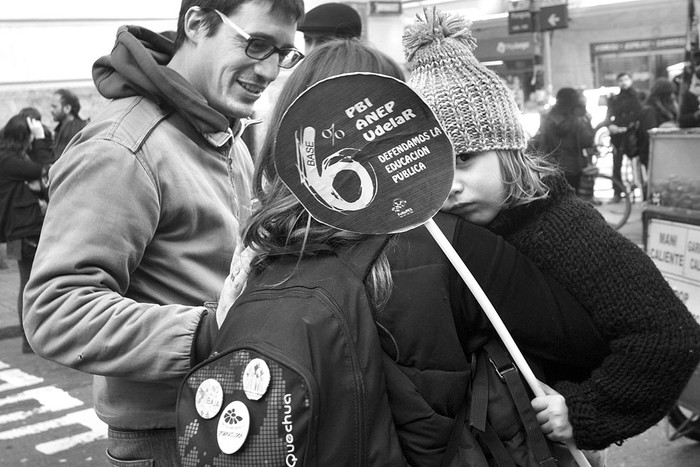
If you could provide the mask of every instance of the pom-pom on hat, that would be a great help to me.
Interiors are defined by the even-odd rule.
[[[406,27],[403,36],[404,53],[411,72],[408,84],[422,96],[436,114],[453,143],[456,154],[480,152],[499,149],[508,150],[523,150],[526,146],[526,139],[519,117],[520,112],[510,90],[502,79],[479,62],[473,53],[477,43],[470,31],[471,22],[462,17],[441,12],[434,8],[424,8],[423,15],[418,15],[415,23]]]

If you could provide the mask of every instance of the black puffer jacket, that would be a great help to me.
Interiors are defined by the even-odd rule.
[[[409,464],[417,466],[439,466],[456,416],[465,395],[470,367],[459,340],[471,343],[495,334],[477,302],[438,245],[425,228],[420,227],[395,237],[386,250],[394,280],[394,289],[388,305],[379,312],[378,317],[386,359],[387,386],[397,431]],[[434,218],[483,289],[525,355],[551,366],[564,366],[581,375],[587,375],[607,353],[606,345],[587,314],[565,290],[504,241],[486,230],[450,215],[439,213]],[[459,335],[457,329],[467,329]]]

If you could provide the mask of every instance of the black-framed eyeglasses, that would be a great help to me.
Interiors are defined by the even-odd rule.
[[[214,10],[220,17],[223,23],[225,24],[246,40],[246,45],[245,52],[248,57],[258,60],[265,60],[274,53],[278,53],[279,57],[278,66],[287,69],[294,67],[304,56],[298,49],[292,47],[288,48],[279,48],[274,44],[266,39],[260,38],[252,37],[242,29],[234,23],[226,16],[218,10]]]

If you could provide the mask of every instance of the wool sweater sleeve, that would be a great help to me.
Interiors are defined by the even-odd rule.
[[[609,227],[596,211],[570,194],[559,200],[507,239],[569,290],[586,308],[610,346],[610,353],[588,378],[580,382],[556,381],[553,387],[566,398],[577,447],[584,449],[601,449],[641,433],[662,419],[678,398],[700,359],[700,327],[643,250]]]
[[[525,356],[547,361],[551,364],[575,367],[585,372],[602,359],[607,351],[606,343],[586,312],[572,295],[548,275],[538,270],[535,264],[502,239],[485,229],[466,222],[458,222],[453,243],[458,253],[479,283]],[[473,295],[458,276],[452,281],[457,283],[458,306],[463,306],[462,315],[466,317],[470,334],[494,331],[483,312],[474,312],[481,309]]]

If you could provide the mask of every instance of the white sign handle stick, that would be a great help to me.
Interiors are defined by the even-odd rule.
[[[441,248],[464,281],[484,311],[487,317],[492,324],[517,366],[534,393],[536,397],[546,396],[544,391],[502,320],[481,287],[433,219],[429,219],[424,225]],[[591,467],[588,461],[571,440],[565,444],[580,467]]]

